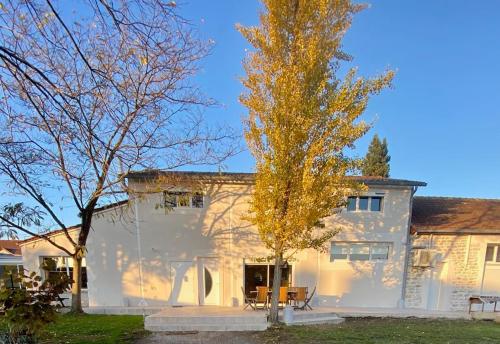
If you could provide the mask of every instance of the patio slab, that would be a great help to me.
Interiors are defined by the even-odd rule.
[[[372,308],[368,307],[364,308],[359,307],[319,307],[317,308],[327,309],[338,314],[340,317],[378,317],[407,318],[411,317],[422,318],[436,318],[459,319],[464,319],[468,320],[472,318],[468,313],[464,312],[441,311],[407,308]]]

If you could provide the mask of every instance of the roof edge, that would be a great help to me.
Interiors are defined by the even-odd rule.
[[[249,183],[253,183],[255,179],[255,173],[245,172],[209,172],[187,171],[173,171],[151,170],[146,170],[142,171],[132,171],[125,175],[126,178],[131,179],[146,179],[155,178],[163,176],[168,176],[180,178],[190,178],[211,181],[241,181]],[[427,186],[427,183],[419,181],[401,179],[365,176],[347,176],[347,178],[357,180],[368,185],[380,185],[403,186]]]

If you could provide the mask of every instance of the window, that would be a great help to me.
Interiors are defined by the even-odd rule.
[[[44,270],[45,274],[45,279],[54,274],[64,274],[68,275],[73,280],[73,258],[69,257],[42,257],[42,266]],[[82,288],[87,288],[87,280],[86,261],[83,257],[82,266]]]
[[[500,264],[500,244],[488,244],[487,246],[485,260],[487,262],[499,262]]]
[[[362,196],[358,197],[352,196],[348,198],[347,211],[351,212],[356,211],[365,211],[378,212],[382,211],[383,196]]]
[[[336,245],[332,245],[332,254],[331,252],[332,259],[347,259],[349,254],[349,244],[334,244]]]
[[[330,261],[338,260],[361,261],[371,261],[388,260],[392,244],[385,242],[332,242]]]
[[[203,208],[203,194],[199,193],[196,193],[192,195],[192,207],[195,208]]]
[[[366,243],[353,243],[350,248],[350,252],[349,259],[352,261],[363,261],[370,260],[370,244]]]
[[[187,192],[173,192],[163,191],[163,197],[164,207],[169,209],[170,208],[182,207],[187,208],[191,207],[192,208],[203,208],[203,201],[204,201],[202,193],[196,193],[192,194]]]
[[[382,199],[382,197],[371,197],[371,200],[370,211],[381,211]]]
[[[369,197],[359,197],[358,210],[363,211],[367,211],[368,209]]]
[[[357,197],[349,197],[348,200],[347,210],[350,211],[355,211],[356,209]]]
[[[23,273],[24,270],[22,265],[0,265],[0,274],[1,284],[7,287],[8,288],[15,288],[20,286],[14,282],[15,274],[18,273]]]

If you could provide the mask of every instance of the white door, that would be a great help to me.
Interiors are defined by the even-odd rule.
[[[487,247],[485,259],[484,273],[483,277],[481,294],[483,295],[500,296],[500,244],[496,244],[490,243]]]
[[[205,305],[220,305],[220,282],[221,278],[220,267],[220,263],[218,258],[201,258],[199,268],[199,290],[200,304]]]
[[[171,285],[170,304],[175,305],[197,305],[196,289],[197,285],[196,280],[196,271],[195,266],[192,261],[171,261]]]
[[[436,310],[445,311],[449,310],[450,304],[449,300],[450,300],[448,280],[448,262],[439,262],[430,272],[430,276],[427,309],[432,310]]]

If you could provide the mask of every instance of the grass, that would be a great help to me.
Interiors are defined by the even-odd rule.
[[[56,323],[48,325],[46,329],[39,339],[42,344],[57,344],[61,343],[70,344],[76,344],[91,343],[95,344],[128,343],[132,343],[137,339],[145,336],[147,332],[143,329],[143,320],[142,316],[119,315],[71,315],[60,315]],[[1,327],[7,327],[3,323]]]
[[[447,343],[460,344],[471,343],[475,344],[484,343],[500,343],[500,324],[489,321],[441,320],[419,319],[412,318],[408,319],[382,318],[358,318],[356,319],[348,319],[342,325],[325,325],[282,327],[268,330],[264,335],[266,343],[360,343],[387,344],[391,343],[404,344],[409,343],[422,344]]]

